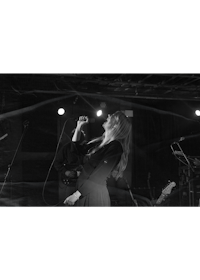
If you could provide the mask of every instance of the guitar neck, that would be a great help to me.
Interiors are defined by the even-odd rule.
[[[165,200],[167,196],[171,193],[172,189],[172,188],[176,186],[176,183],[174,182],[170,182],[165,188],[162,192],[160,196],[157,200],[155,204],[158,205],[160,205],[161,204],[163,200]]]
[[[162,192],[161,194],[157,200],[156,203],[156,205],[159,205],[164,201],[167,196],[168,195],[164,195]]]

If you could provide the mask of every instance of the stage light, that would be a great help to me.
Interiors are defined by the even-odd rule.
[[[102,110],[98,110],[96,113],[97,117],[100,117],[102,114],[103,113]]]
[[[200,110],[196,110],[195,112],[196,116],[200,116]]]
[[[64,115],[65,113],[65,109],[63,108],[59,108],[58,111],[59,116],[60,115]]]

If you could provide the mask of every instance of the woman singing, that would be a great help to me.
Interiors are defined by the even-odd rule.
[[[72,140],[75,145],[74,146],[78,151],[85,155],[84,163],[82,172],[77,181],[77,191],[65,199],[64,204],[79,206],[110,206],[110,199],[106,184],[107,179],[114,169],[117,173],[116,179],[122,176],[128,161],[129,147],[131,135],[131,125],[130,121],[123,112],[117,111],[112,116],[108,115],[106,122],[102,125],[105,131],[101,137],[94,139],[83,146],[79,144],[79,140],[82,127],[84,124],[88,123],[88,118],[83,116],[79,117],[75,131]]]

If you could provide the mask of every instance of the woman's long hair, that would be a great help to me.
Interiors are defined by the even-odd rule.
[[[119,111],[116,111],[111,117],[111,125],[113,126],[112,135],[113,138],[121,143],[123,149],[123,153],[121,157],[120,161],[115,169],[117,173],[115,177],[116,181],[119,177],[123,177],[123,173],[126,168],[128,161],[128,156],[130,151],[130,147],[132,127],[130,119],[128,119],[123,112]]]
[[[123,149],[123,152],[120,161],[116,167],[115,170],[117,174],[116,173],[115,179],[117,180],[118,178],[123,176],[123,173],[127,165],[128,161],[128,155],[130,151],[130,147],[131,137],[132,126],[130,121],[131,120],[126,117],[124,113],[120,111],[118,111],[111,115],[111,128],[112,130],[110,135],[114,140],[118,140],[121,144]],[[89,154],[90,155],[92,154],[102,147],[102,145],[104,138],[104,133],[103,135],[90,141],[89,143],[93,143],[96,142],[101,141],[100,145],[92,150]]]

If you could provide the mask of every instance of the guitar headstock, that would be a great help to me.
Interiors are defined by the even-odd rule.
[[[163,189],[162,194],[167,195],[169,195],[174,187],[176,186],[176,183],[174,182],[169,182],[171,183],[167,183],[169,184]]]

